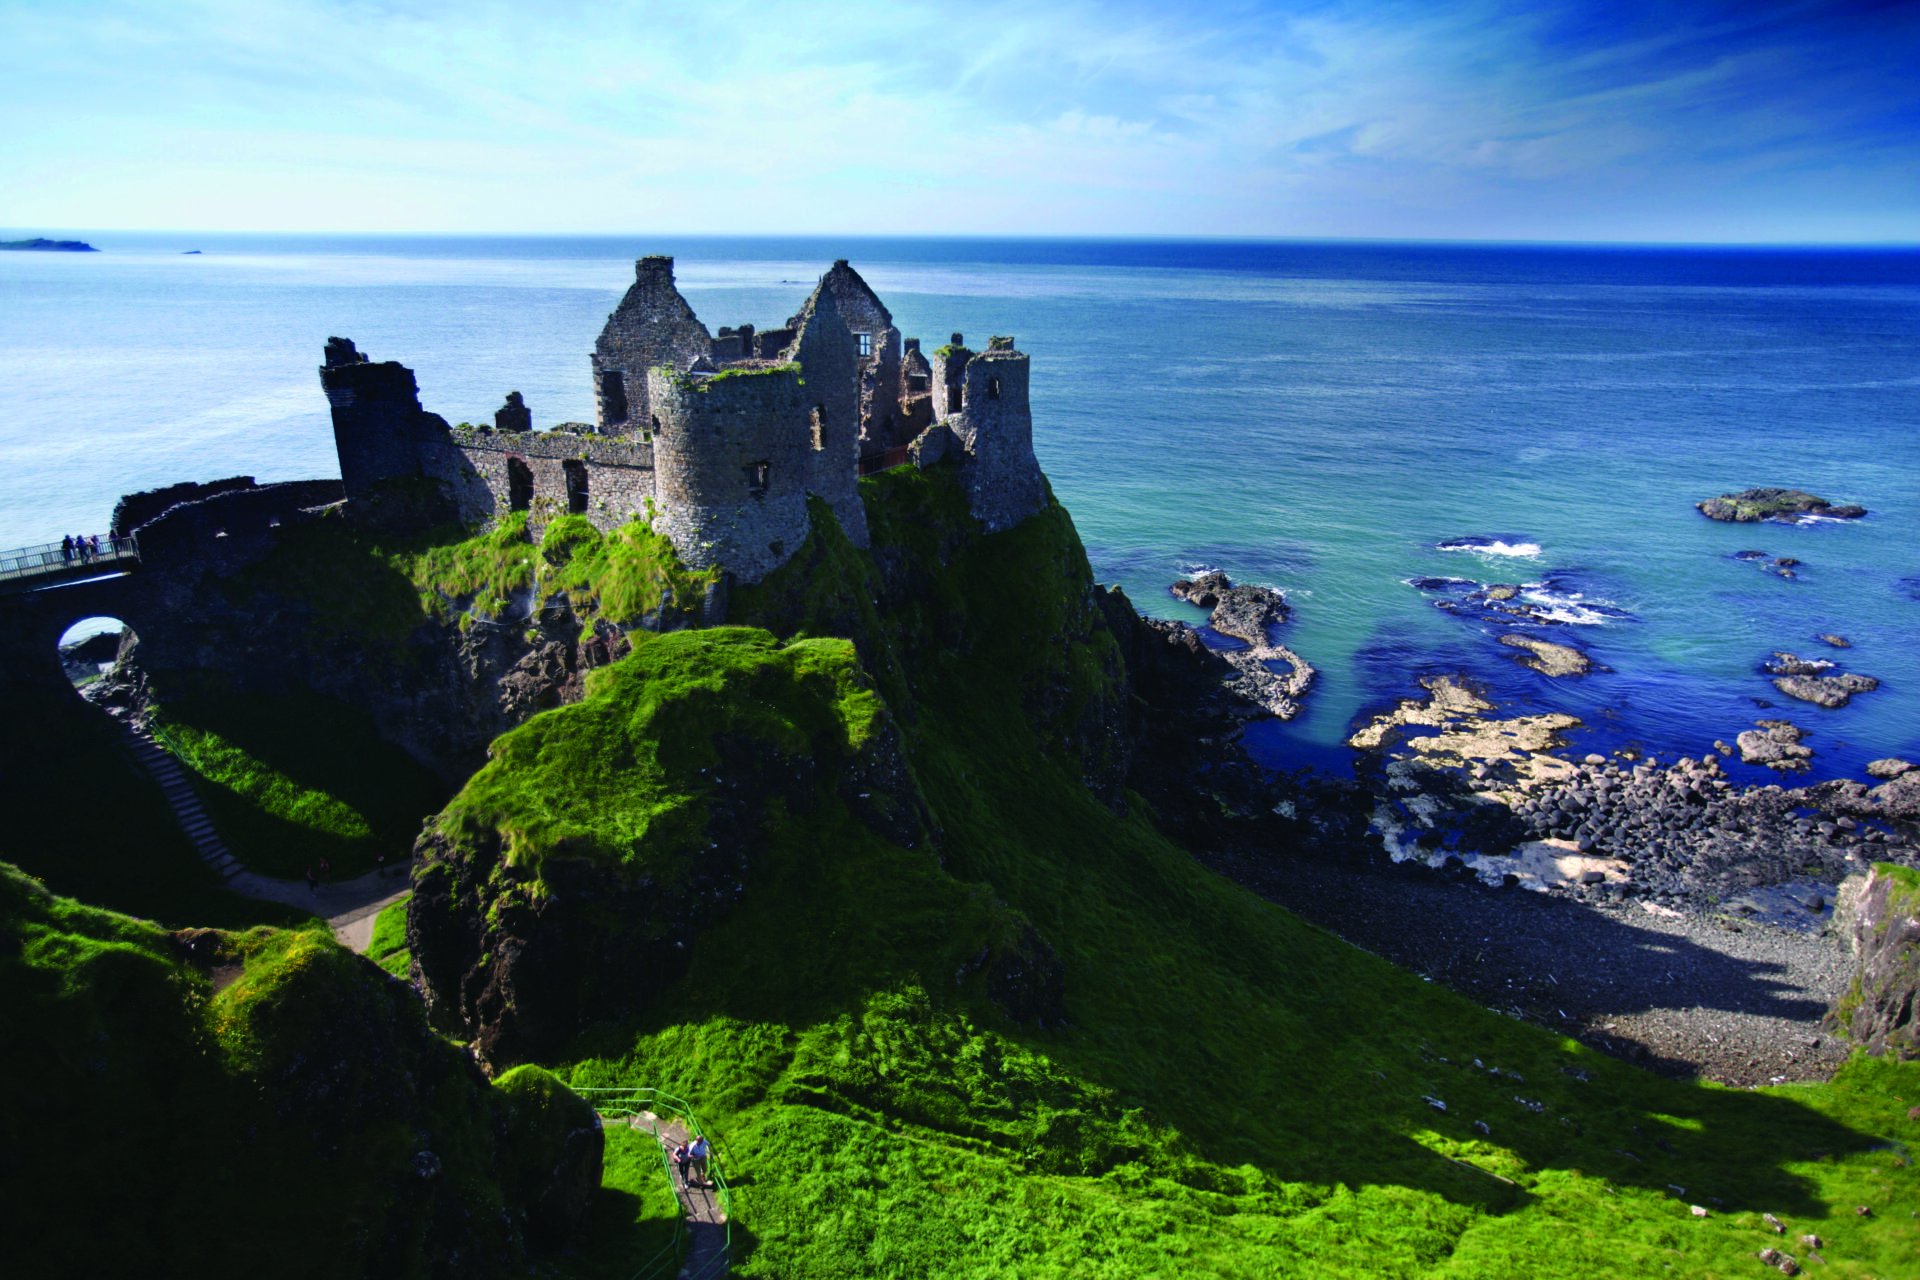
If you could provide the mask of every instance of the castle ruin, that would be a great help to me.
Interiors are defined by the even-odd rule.
[[[917,339],[903,339],[886,307],[844,259],[832,265],[798,312],[779,329],[723,328],[712,336],[674,285],[672,258],[651,255],[636,262],[636,279],[610,317],[590,356],[597,421],[533,432],[530,411],[515,391],[490,426],[453,426],[421,407],[412,372],[396,362],[373,363],[344,338],[329,339],[320,378],[330,404],[345,493],[350,500],[407,478],[441,482],[456,517],[469,526],[512,511],[526,511],[536,531],[559,514],[579,514],[604,531],[641,518],[670,540],[689,567],[723,567],[737,582],[754,583],[787,561],[809,533],[808,495],[824,500],[856,546],[869,542],[858,476],[892,465],[958,464],[973,512],[990,532],[1008,528],[1045,506],[1046,490],[1032,447],[1027,358],[1006,338],[994,338],[981,353],[969,351],[958,333],[929,360]]]

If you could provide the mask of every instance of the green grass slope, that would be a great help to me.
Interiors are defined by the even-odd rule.
[[[555,1245],[583,1198],[554,1172],[599,1171],[579,1156],[595,1130],[587,1106],[544,1071],[530,1067],[489,1084],[460,1050],[430,1033],[417,995],[341,947],[324,927],[171,934],[150,923],[57,897],[12,867],[0,864],[0,1141],[0,1202],[7,1206],[7,1274],[20,1276],[155,1275],[393,1276],[503,1275],[518,1269],[524,1246]]]
[[[777,824],[740,904],[699,938],[688,973],[636,1023],[589,1030],[560,1069],[577,1085],[650,1084],[693,1100],[734,1183],[742,1276],[1537,1276],[1758,1274],[1757,1249],[1780,1243],[1760,1214],[1821,1235],[1832,1275],[1892,1277],[1920,1269],[1909,1146],[1919,1140],[1920,1065],[1856,1060],[1831,1084],[1751,1092],[1672,1084],[1481,1008],[1350,947],[1207,872],[1162,838],[1137,800],[1123,817],[1087,786],[1113,748],[1095,733],[1117,691],[1077,536],[1058,507],[1006,534],[974,539],[955,526],[951,477],[900,471],[866,484],[876,538],[870,559],[825,526],[789,575],[743,595],[738,612],[790,633],[852,632],[906,730],[914,773],[941,829],[940,866],[880,840],[831,805],[808,823]],[[994,1006],[958,948],[1001,903],[1029,917],[1065,961],[1068,1028],[1016,1026]],[[600,1218],[592,1249],[604,1254],[647,1219]],[[709,673],[699,645],[687,645],[660,679]],[[607,782],[644,800],[653,783],[637,768]]]

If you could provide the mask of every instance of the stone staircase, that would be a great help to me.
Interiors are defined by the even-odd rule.
[[[201,804],[184,770],[177,760],[150,736],[123,726],[124,744],[134,758],[159,785],[180,826],[194,843],[202,858],[225,879],[230,881],[245,869],[226,848]]]

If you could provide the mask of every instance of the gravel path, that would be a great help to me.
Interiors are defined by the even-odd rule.
[[[1853,960],[1831,931],[1816,924],[1808,931],[1711,915],[1657,913],[1639,902],[1591,903],[1519,889],[1489,889],[1373,856],[1323,859],[1221,855],[1202,859],[1215,870],[1355,944],[1465,994],[1482,1004],[1569,1034],[1666,1075],[1742,1085],[1827,1078],[1847,1052],[1817,1025],[1852,976]]]

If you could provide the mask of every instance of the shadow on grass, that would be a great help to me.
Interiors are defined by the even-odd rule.
[[[407,858],[422,823],[445,803],[446,793],[436,778],[401,749],[380,739],[368,714],[311,692],[273,696],[223,694],[203,688],[165,698],[156,719],[157,734],[193,773],[204,804],[230,850],[253,872],[296,880],[324,857],[338,880],[372,871],[383,852],[389,863]],[[155,677],[163,691],[172,682]]]

